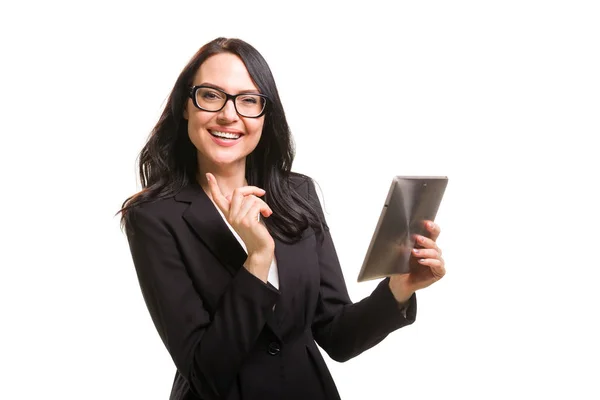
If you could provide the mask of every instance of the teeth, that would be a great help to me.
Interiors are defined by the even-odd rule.
[[[218,137],[228,139],[238,139],[242,135],[233,133],[216,131],[211,131],[211,134]]]

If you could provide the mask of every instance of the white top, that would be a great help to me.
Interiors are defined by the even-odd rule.
[[[268,282],[276,288],[279,289],[279,283],[278,270],[276,260],[274,255],[271,265],[269,269],[268,278]],[[216,208],[228,227],[236,238],[246,253],[247,255],[247,249],[245,244],[241,238],[228,222],[224,215],[219,208],[215,205]],[[262,220],[261,218],[261,223],[263,223]]]

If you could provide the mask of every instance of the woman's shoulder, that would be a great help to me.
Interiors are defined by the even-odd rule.
[[[174,194],[166,197],[161,198],[149,199],[145,201],[136,202],[126,210],[123,220],[124,226],[128,232],[138,225],[149,221],[153,221],[162,225],[169,225],[181,218],[181,214],[189,205],[185,203],[177,200],[178,195]]]
[[[316,188],[318,183],[311,177],[307,175],[295,172],[290,174],[289,181],[290,179],[290,186],[293,187],[296,192],[303,196],[306,201],[316,210],[320,211],[321,207],[320,198]],[[322,193],[319,186],[319,193],[323,194]]]
[[[297,192],[305,194],[307,198],[310,197],[311,192],[314,192],[314,180],[309,176],[301,173],[295,172],[291,172],[289,176],[289,180],[290,186],[296,190]]]
[[[133,206],[130,210],[137,214],[141,214],[156,217],[168,216],[168,215],[173,213],[178,207],[179,202],[176,199],[176,195],[166,197],[154,199],[142,202]]]

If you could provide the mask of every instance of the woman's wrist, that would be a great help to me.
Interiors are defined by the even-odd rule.
[[[395,299],[399,306],[403,307],[404,306],[408,303],[414,292],[404,291],[398,289],[397,285],[394,285],[394,280],[390,278],[389,285],[390,291],[391,291]]]
[[[268,274],[273,258],[273,254],[263,253],[250,253],[247,258],[243,265],[248,271],[266,283],[268,279]]]

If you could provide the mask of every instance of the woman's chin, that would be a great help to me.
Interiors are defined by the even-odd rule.
[[[230,168],[238,166],[245,167],[245,162],[246,156],[236,156],[228,155],[230,156],[211,157],[210,162],[211,164],[220,168]]]

